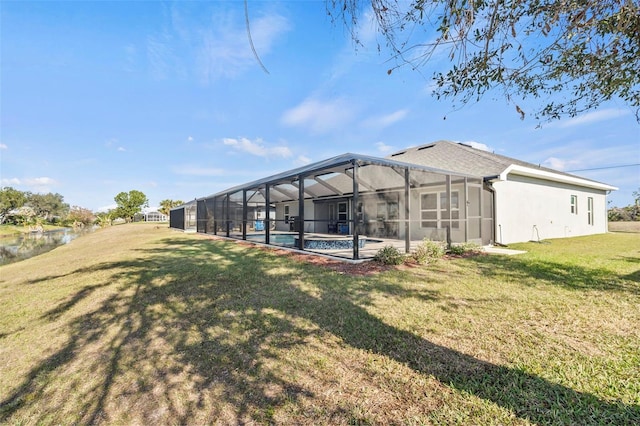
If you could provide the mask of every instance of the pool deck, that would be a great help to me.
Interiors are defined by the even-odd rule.
[[[353,253],[353,248],[333,249],[308,249],[301,250],[289,245],[274,243],[268,245],[262,242],[249,239],[243,240],[241,234],[237,233],[232,233],[229,239],[236,241],[242,241],[259,245],[266,245],[272,247],[277,247],[295,252],[311,254],[323,256],[355,263],[372,260],[378,251],[386,246],[392,246],[398,249],[401,253],[405,253],[405,241],[403,240],[373,237],[363,235],[359,237],[368,239],[364,247],[359,248],[359,259],[356,260],[352,259]],[[493,255],[515,255],[525,253],[525,251],[515,250],[492,246],[482,246],[483,252]],[[305,234],[305,239],[329,240],[334,239],[345,240],[353,237],[349,235],[312,233]],[[274,231],[269,235],[286,235],[297,236],[298,233]],[[410,251],[413,251],[423,241],[418,240],[410,242]],[[265,234],[258,232],[251,235]]]
[[[359,259],[356,260],[352,259],[353,253],[353,248],[335,249],[308,249],[300,250],[294,247],[280,244],[270,244],[267,246],[277,247],[296,252],[326,256],[332,258],[338,258],[350,262],[360,262],[372,260],[377,252],[382,248],[390,245],[396,247],[403,253],[406,245],[404,240],[380,238],[362,235],[359,237],[368,239],[364,247],[359,248]],[[332,240],[330,239],[344,240],[351,239],[352,235],[312,233],[306,233],[304,239]],[[299,233],[271,231],[270,235],[288,235],[297,236]],[[235,233],[230,235],[230,239],[243,241],[240,233]],[[247,239],[246,242],[262,245],[267,245],[259,241]],[[412,251],[421,241],[410,242]],[[264,235],[259,232],[250,234],[254,235]]]

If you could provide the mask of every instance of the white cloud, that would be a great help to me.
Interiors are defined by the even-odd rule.
[[[298,156],[295,162],[295,165],[298,166],[303,166],[311,163],[312,160],[309,158],[303,155],[299,155],[301,156]]]
[[[117,151],[121,152],[125,152],[127,150],[123,147],[121,146],[117,148]]]
[[[282,117],[282,123],[289,126],[296,126],[307,127],[312,131],[316,133],[322,133],[341,128],[351,121],[355,113],[355,108],[344,99],[337,99],[330,101],[321,101],[313,99],[306,99],[299,105],[285,112]]]
[[[571,127],[609,120],[630,114],[629,110],[609,108],[597,111],[593,111],[580,116],[556,123],[558,127],[563,128]]]
[[[233,138],[224,138],[223,141],[224,144],[231,147],[235,150],[251,154],[256,156],[268,158],[275,157],[288,158],[293,155],[292,151],[286,146],[267,146],[262,139],[257,139],[253,141],[247,138],[241,138],[237,139]]]
[[[576,160],[564,160],[559,158],[553,157],[548,157],[543,163],[544,166],[557,170],[562,171],[572,168],[576,167],[581,162]]]
[[[388,153],[394,150],[394,147],[386,144],[383,142],[378,142],[375,144],[379,152],[384,154],[387,153]]]
[[[44,193],[51,192],[51,187],[57,184],[57,181],[49,177],[44,177],[26,178],[22,179],[13,177],[15,178],[4,178],[0,180],[2,186],[9,186],[22,187],[28,190],[35,192],[40,192]]]
[[[401,109],[390,114],[380,117],[380,123],[385,127],[400,121],[404,119],[408,113],[408,109]]]
[[[96,212],[106,212],[117,208],[117,204],[109,204],[111,205],[103,206],[102,206],[97,209],[96,208]]]
[[[0,181],[2,184],[2,186],[16,186],[21,184],[21,183],[20,179],[16,178],[2,178]]]
[[[32,186],[45,185],[51,185],[56,183],[54,179],[47,177],[39,177],[35,178],[25,179],[25,184],[28,185]]]
[[[195,139],[191,136],[188,136],[187,141],[189,142],[191,142]]]
[[[394,112],[384,115],[374,117],[369,119],[364,122],[365,125],[369,127],[384,128],[396,123],[404,119],[407,115],[409,111],[406,109],[401,109]]]
[[[2,150],[8,149],[8,146],[6,144],[2,143],[0,143],[0,149],[4,149]]]
[[[150,73],[154,79],[163,80],[175,77],[183,79],[194,77],[204,84],[208,84],[222,77],[233,77],[248,69],[259,65],[251,49],[245,26],[244,14],[239,14],[219,9],[193,16],[188,6],[174,5],[162,30],[147,37],[145,49]],[[278,36],[288,30],[289,25],[286,19],[278,15],[253,16],[250,21],[251,37],[258,56],[263,59],[267,56]]]
[[[490,152],[494,151],[488,146],[486,144],[474,141],[465,141],[460,143],[467,145],[468,145],[476,149],[485,151]]]
[[[172,166],[171,169],[173,173],[181,175],[202,176],[221,176],[225,173],[223,169],[215,168],[208,168],[194,165],[190,165],[180,165]]]

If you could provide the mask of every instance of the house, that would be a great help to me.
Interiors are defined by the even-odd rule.
[[[602,233],[607,231],[606,194],[615,187],[448,141],[438,142],[403,150],[382,158],[348,153],[231,188],[171,209],[170,226],[181,230],[195,226],[196,231],[269,244],[286,246],[354,259],[382,244],[394,244],[409,253],[412,246],[426,238],[454,243],[471,242],[484,245]]]
[[[143,211],[134,215],[134,222],[142,221],[149,222],[165,222],[169,221],[169,217],[166,215],[156,210],[143,209]]]
[[[461,171],[482,176],[484,181],[493,192],[494,200],[495,242],[507,244],[524,241],[607,233],[607,206],[606,197],[609,192],[618,188],[609,185],[474,148],[464,144],[441,141],[434,143],[404,150],[391,154],[388,158],[429,166],[439,166],[453,172]]]
[[[169,218],[168,217],[168,216],[158,211],[145,211],[147,212],[143,212],[144,221],[149,222],[167,222]]]

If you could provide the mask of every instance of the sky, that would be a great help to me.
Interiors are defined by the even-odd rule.
[[[145,192],[152,207],[167,199],[187,201],[277,173],[348,152],[383,157],[403,148],[444,140],[468,143],[489,151],[596,180],[620,188],[609,195],[610,207],[633,204],[632,192],[640,189],[640,128],[633,109],[615,100],[580,116],[542,124],[529,115],[522,121],[514,106],[497,93],[467,106],[433,97],[428,73],[401,67],[388,75],[387,70],[395,65],[364,9],[358,27],[361,45],[355,45],[348,30],[328,18],[324,1],[248,1],[248,12],[254,55],[246,26],[244,2],[238,1],[60,1],[1,1],[0,8],[0,184],[24,191],[61,193],[68,204],[97,211],[115,207],[114,195],[134,189]],[[447,57],[434,57],[430,70],[446,65]],[[530,104],[518,104],[527,112]]]

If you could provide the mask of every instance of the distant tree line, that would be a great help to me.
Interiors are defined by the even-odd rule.
[[[65,203],[62,195],[57,193],[52,193],[42,194],[20,191],[10,187],[5,187],[0,190],[0,224],[5,223],[20,225],[33,225],[47,223],[55,224],[63,222],[67,217],[70,211],[69,205]]]
[[[95,224],[102,226],[110,226],[114,220],[120,219],[130,223],[149,203],[147,196],[142,191],[132,190],[128,192],[120,192],[114,197],[117,207],[106,212],[93,213],[90,209],[78,206],[70,206],[64,202],[64,198],[61,194],[55,193],[40,194],[17,190],[11,187],[2,187],[0,191],[0,224],[6,224],[28,226],[35,226],[47,224],[66,226],[89,226]],[[169,215],[169,210],[184,203],[179,200],[161,200],[159,211],[165,215]]]
[[[634,204],[624,207],[615,207],[608,210],[608,217],[609,221],[615,222],[620,221],[640,221],[640,187],[638,190],[633,192],[634,200]]]

